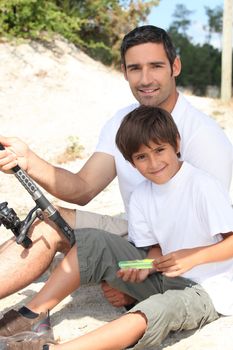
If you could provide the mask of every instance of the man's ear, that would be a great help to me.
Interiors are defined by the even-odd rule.
[[[121,69],[124,75],[125,80],[129,81],[128,80],[127,75],[126,68],[124,64],[121,64]]]
[[[179,75],[181,71],[181,61],[179,57],[177,55],[173,63],[173,76],[175,77],[179,76]]]

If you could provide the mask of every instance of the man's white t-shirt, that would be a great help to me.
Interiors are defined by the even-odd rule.
[[[220,182],[205,172],[196,168],[185,162],[184,162],[176,175],[168,182],[162,185],[158,185],[147,180],[143,181],[135,190],[131,196],[128,215],[129,225],[128,229],[129,239],[138,247],[147,247],[155,244],[159,244],[164,255],[178,250],[211,245],[216,243],[222,240],[222,234],[233,231],[233,210],[231,206],[231,202],[227,192]],[[225,315],[233,315],[233,258],[226,261],[199,265],[186,272],[182,276],[190,279],[202,285],[206,290],[210,296],[217,311]]]
[[[181,139],[181,155],[182,159],[197,167],[206,171],[216,177],[229,189],[232,175],[232,168],[233,152],[231,144],[222,130],[215,121],[195,108],[180,93],[175,107],[171,113],[180,133]],[[137,107],[139,104],[133,104],[117,112],[115,116],[108,121],[103,128],[100,134],[99,141],[96,148],[96,152],[103,152],[112,155],[115,159],[116,168],[120,190],[127,214],[129,199],[134,188],[145,179],[130,163],[123,158],[115,143],[115,137],[118,129],[124,116]]]

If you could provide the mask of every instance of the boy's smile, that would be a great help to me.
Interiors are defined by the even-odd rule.
[[[132,155],[133,164],[142,175],[151,181],[157,184],[163,184],[167,182],[177,173],[180,168],[182,163],[179,159],[177,155],[179,150],[175,151],[173,147],[170,144],[166,143],[157,144],[152,141],[150,141],[148,146],[144,145],[145,144],[141,145],[138,151]]]

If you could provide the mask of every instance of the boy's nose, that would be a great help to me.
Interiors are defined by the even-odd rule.
[[[149,158],[149,168],[154,169],[152,170],[156,170],[156,169],[158,166],[158,161],[155,155],[151,155]]]

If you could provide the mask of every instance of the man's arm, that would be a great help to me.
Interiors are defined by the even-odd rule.
[[[93,154],[78,173],[73,173],[67,170],[52,165],[41,158],[32,151],[27,145],[17,138],[10,138],[0,137],[0,141],[6,149],[5,151],[0,151],[0,170],[6,172],[16,165],[18,165],[28,173],[28,175],[47,191],[56,197],[65,201],[82,205],[86,204],[100,192],[115,178],[116,173],[114,157],[108,154],[98,152]]]
[[[165,275],[169,277],[175,277],[180,275],[198,265],[209,263],[225,261],[226,260],[233,258],[233,231],[226,234],[222,234],[223,238],[222,241],[212,245],[200,247],[179,250],[168,254],[158,258],[154,260],[154,266],[157,271],[161,272]]]

